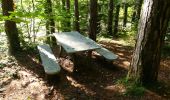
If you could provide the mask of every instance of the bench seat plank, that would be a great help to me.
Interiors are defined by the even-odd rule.
[[[39,51],[42,63],[43,66],[46,74],[53,75],[59,73],[61,69],[53,53],[52,52],[52,51],[49,45],[45,44],[41,45],[38,45],[37,47]]]
[[[110,61],[114,60],[118,58],[119,57],[107,49],[102,47],[99,49],[94,50],[106,59]]]

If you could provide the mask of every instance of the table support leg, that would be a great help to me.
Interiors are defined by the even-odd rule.
[[[74,71],[76,71],[77,70],[78,62],[77,63],[78,59],[78,58],[76,54],[70,54],[70,56],[74,65]]]

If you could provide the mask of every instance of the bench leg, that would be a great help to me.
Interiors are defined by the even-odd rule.
[[[88,57],[92,57],[92,51],[88,51],[87,54]]]
[[[63,47],[60,46],[59,55],[59,57],[64,57],[64,59],[67,55],[68,54],[64,51]]]
[[[38,60],[41,64],[42,63],[40,55],[38,55]]]
[[[62,48],[59,44],[59,57],[61,57],[62,49]]]
[[[78,64],[77,60],[78,62],[77,58],[78,59],[76,54],[70,54],[71,59],[74,65],[74,67],[73,71],[76,71]]]

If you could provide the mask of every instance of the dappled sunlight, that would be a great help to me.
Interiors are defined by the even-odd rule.
[[[41,81],[33,74],[29,72],[22,70],[17,72],[17,77],[18,75],[19,79],[11,81],[11,83],[7,86],[5,91],[6,95],[5,99],[11,99],[9,100],[20,99],[26,99],[30,98],[35,99],[45,99],[45,95],[43,91],[47,90],[48,89],[47,86],[46,86],[44,81]],[[35,98],[34,95],[35,94],[37,94],[37,97]]]
[[[86,86],[79,83],[74,79],[72,77],[68,76],[66,76],[66,77],[72,86],[77,87],[75,88],[79,88],[85,92],[86,94],[95,95],[95,92],[87,88]]]
[[[24,55],[20,56],[19,62],[23,61],[23,63],[18,64],[24,66],[21,71],[18,72],[18,76],[21,78],[11,83],[9,81],[10,87],[5,91],[9,93],[5,95],[11,95],[11,98],[17,98],[19,95],[22,98],[40,99],[47,98],[54,98],[54,99],[58,98],[62,100],[66,99],[79,98],[101,98],[106,99],[107,97],[112,98],[116,97],[119,98],[123,99],[124,97],[119,95],[123,95],[126,91],[125,87],[121,84],[116,84],[117,81],[121,78],[126,76],[127,72],[124,68],[124,66],[129,66],[130,62],[128,61],[130,61],[129,57],[126,57],[128,53],[129,55],[132,54],[127,52],[132,50],[128,50],[125,52],[118,52],[111,49],[110,50],[117,54],[119,54],[119,58],[117,60],[113,61],[113,64],[117,63],[116,65],[118,64],[118,66],[112,66],[115,69],[107,69],[107,65],[103,65],[99,62],[94,62],[88,66],[83,64],[84,65],[78,66],[78,69],[75,73],[73,70],[73,63],[67,59],[64,60],[60,59],[60,63],[62,66],[61,80],[58,85],[58,83],[52,83],[53,85],[52,86],[48,86],[49,82],[48,84],[44,79],[44,74],[39,74],[43,72],[43,67],[39,66],[41,65],[35,66],[34,64],[37,60],[34,56],[30,55],[30,54],[26,56]],[[155,98],[163,98],[156,92],[151,91],[153,90],[147,90],[147,94],[143,97],[141,98],[145,99],[150,98],[153,96]],[[162,63],[165,69],[169,68],[169,63],[170,62],[166,61]],[[83,63],[85,59],[86,58],[78,58],[82,60],[80,61],[79,59],[79,63]],[[63,65],[67,67],[68,67],[68,69],[64,69]],[[14,95],[14,91],[19,93]],[[25,58],[27,59],[23,59],[23,57]],[[9,91],[11,88],[11,92]],[[22,97],[23,95],[24,93],[24,97]],[[38,72],[37,70],[38,67]],[[27,91],[26,93],[24,92]]]
[[[130,65],[130,61],[132,56],[133,47],[129,46],[124,46],[126,45],[121,42],[122,41],[111,40],[109,42],[105,41],[100,41],[99,43],[103,46],[107,48],[111,51],[117,55],[118,55],[118,59],[113,61],[114,64],[118,65],[123,68],[128,69],[129,65]]]
[[[124,61],[123,64],[125,66],[130,66],[130,62],[126,61]]]
[[[122,94],[126,92],[126,89],[124,85],[120,84],[116,84],[114,85],[109,85],[104,88],[105,89],[111,92],[116,92]]]
[[[37,63],[41,62],[37,59],[38,58],[33,57],[30,55],[27,56],[34,62]]]
[[[170,0],[115,0],[99,0],[101,1],[95,0],[1,0],[0,9],[0,63],[0,100],[170,100],[170,34],[170,25],[167,20],[170,16],[169,11]],[[153,64],[155,60],[161,58],[159,72],[152,66],[152,71],[141,63]],[[158,73],[158,79],[153,81],[156,82],[148,86],[144,83],[152,80],[147,79],[153,79]],[[165,44],[162,49],[160,46],[160,40],[164,38],[163,34],[165,34]],[[153,48],[158,51],[160,50],[162,54],[161,57],[157,55],[159,52],[150,53]],[[136,58],[137,54],[142,59],[131,60]],[[39,45],[48,44],[45,48]],[[130,66],[133,62],[135,66]],[[142,44],[136,45],[136,42]],[[147,73],[152,72],[147,76]],[[144,57],[151,57],[147,59]]]
[[[124,54],[122,53],[117,53],[118,56],[124,56]]]
[[[60,64],[62,68],[71,73],[72,73],[74,69],[74,65],[72,61],[68,59],[62,58],[60,58]]]
[[[16,57],[17,63],[12,61],[7,61],[3,60],[4,63],[8,63],[6,67],[1,70],[0,68],[0,75],[6,77],[0,82],[5,86],[6,86],[4,91],[5,95],[4,97],[8,99],[14,99],[12,98],[21,99],[35,99],[40,100],[47,99],[58,100],[56,99],[63,100],[70,100],[74,99],[83,100],[95,99],[100,100],[100,99],[104,100],[108,100],[108,98],[112,98],[109,100],[114,100],[121,99],[121,100],[128,99],[128,100],[135,99],[139,98],[134,96],[131,97],[123,95],[127,91],[124,85],[120,84],[117,84],[117,81],[122,78],[126,77],[128,68],[130,65],[132,55],[133,47],[127,46],[113,42],[108,42],[100,41],[99,43],[104,47],[108,49],[115,54],[118,55],[118,59],[114,60],[113,62],[108,64],[104,60],[103,62],[97,59],[94,55],[100,55],[95,52],[94,51],[91,59],[87,59],[86,55],[80,54],[76,60],[78,61],[79,65],[74,71],[74,64],[70,58],[66,56],[66,58],[60,57],[59,62],[61,67],[60,80],[56,77],[49,81],[46,79],[43,67],[41,65],[38,59],[38,53],[27,53],[29,54],[23,52]],[[168,91],[170,86],[168,85],[170,78],[169,71],[170,73],[170,59],[163,59],[161,62],[161,66],[159,74],[159,81],[165,82],[164,87],[159,87],[161,92],[153,90],[146,90],[146,93],[140,99],[145,100],[152,98],[156,99],[154,98],[160,99],[168,97],[169,93]],[[55,55],[58,56],[58,48],[53,50]],[[8,72],[10,72],[9,74],[8,76]]]
[[[108,38],[104,38],[100,37],[98,40],[99,42],[112,43],[110,44],[114,43],[119,45],[128,46],[134,46],[134,40],[130,42],[126,41],[122,39],[116,40]]]

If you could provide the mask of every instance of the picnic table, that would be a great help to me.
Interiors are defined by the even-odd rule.
[[[117,59],[117,55],[116,55],[110,51],[96,43],[96,42],[87,37],[84,36],[77,32],[62,32],[60,33],[54,33],[54,35],[57,41],[60,45],[65,50],[67,54],[72,54],[73,60],[74,65],[76,65],[76,61],[74,60],[75,56],[75,53],[79,52],[90,51],[94,50],[102,56],[109,61],[114,61],[112,60]],[[61,69],[57,59],[55,57],[49,45],[47,44],[43,44],[41,45],[37,45],[37,48],[39,52],[41,60],[41,62],[44,68],[45,73],[48,75],[55,75],[59,73]]]
[[[91,51],[95,51],[108,60],[113,61],[115,59],[117,59],[117,55],[116,55],[110,51],[98,44],[94,41],[89,38],[82,35],[78,32],[74,31],[72,32],[67,32],[53,33],[53,34],[55,37],[57,41],[61,46],[62,47],[63,47],[66,52],[66,53],[71,54],[77,53],[78,52]]]

